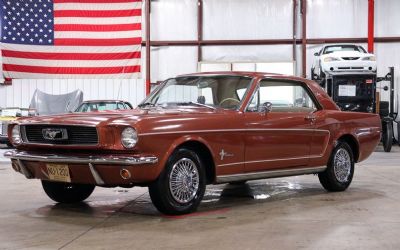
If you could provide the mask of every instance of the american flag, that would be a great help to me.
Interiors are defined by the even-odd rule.
[[[141,40],[141,14],[142,0],[0,0],[2,4],[1,8],[2,30],[1,34],[4,77],[13,79],[18,78],[127,78],[136,78],[140,77]]]

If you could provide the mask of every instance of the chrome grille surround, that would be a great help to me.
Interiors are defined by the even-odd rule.
[[[98,133],[95,126],[75,125],[43,124],[30,124],[26,125],[21,125],[21,132],[24,143],[31,144],[37,144],[60,145],[74,145],[93,146],[99,143]],[[68,136],[60,140],[52,140],[44,136],[43,131],[48,129],[58,129],[65,130]]]

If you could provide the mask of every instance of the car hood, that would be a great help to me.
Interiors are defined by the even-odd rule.
[[[330,57],[361,57],[374,56],[374,54],[358,52],[359,51],[338,51],[328,54],[322,55],[321,58]]]
[[[32,118],[18,120],[18,123],[23,124],[35,124],[80,125],[92,126],[111,125],[125,125],[135,123],[143,119],[158,119],[171,116],[196,116],[223,112],[223,110],[213,110],[206,108],[152,108],[148,109],[138,109],[119,111],[106,111],[82,113],[72,113],[47,116],[39,116]]]

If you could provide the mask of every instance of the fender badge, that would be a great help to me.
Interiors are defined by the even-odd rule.
[[[222,149],[219,154],[220,156],[221,161],[223,161],[225,157],[230,157],[234,156],[234,154],[230,154],[230,153],[224,151],[224,149]]]

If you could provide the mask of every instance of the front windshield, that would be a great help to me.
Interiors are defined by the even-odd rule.
[[[92,103],[88,102],[90,103],[84,103],[79,106],[75,112],[87,112],[102,111],[111,110],[124,109],[124,105],[123,107],[122,103],[110,102],[104,102]]]
[[[168,80],[161,88],[160,90],[154,93],[140,106],[147,105],[177,106],[182,105],[200,105],[217,108],[234,109],[239,108],[241,102],[244,97],[246,92],[250,85],[251,79],[252,78],[236,76],[190,76],[186,77],[181,77]]]
[[[332,45],[334,46],[329,46],[325,47],[324,53],[322,54],[329,54],[338,51],[354,51],[363,53],[367,53],[366,52],[361,46],[353,45]]]

